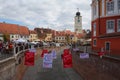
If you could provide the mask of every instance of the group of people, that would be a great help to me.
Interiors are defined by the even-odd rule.
[[[3,42],[1,39],[0,42],[0,54],[5,53],[9,53],[11,50],[12,52],[13,44],[12,42]]]

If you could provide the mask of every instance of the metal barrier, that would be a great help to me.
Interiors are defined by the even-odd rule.
[[[98,53],[93,51],[92,52],[91,46],[79,46],[78,49],[79,47],[80,51],[89,53],[90,54],[94,55],[98,55]],[[120,61],[120,55],[115,55],[115,53],[113,54],[108,54],[108,53],[102,56],[105,58],[107,58]],[[111,50],[111,52],[112,52],[112,51]],[[115,51],[114,50],[114,52],[115,52]]]
[[[34,48],[34,45],[20,45],[22,46],[18,46],[14,47],[11,49],[7,51],[4,50],[0,55],[0,61],[4,60],[3,61],[5,60],[3,59],[6,59],[10,57],[15,57],[15,59],[21,54],[25,51],[29,49],[30,48]],[[36,48],[39,47],[38,45]]]

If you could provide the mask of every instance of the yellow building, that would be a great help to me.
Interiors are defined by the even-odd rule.
[[[45,41],[50,42],[52,41],[52,33],[48,34],[46,34],[46,36]]]
[[[30,32],[29,41],[33,41],[38,40],[37,34],[34,30],[30,30]]]

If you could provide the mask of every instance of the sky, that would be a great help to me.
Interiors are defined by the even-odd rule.
[[[90,3],[91,5],[91,0],[0,0],[0,22],[3,22],[15,24],[26,26],[30,29],[32,30],[33,29],[36,27],[45,28],[49,28],[55,30],[60,30],[60,31],[68,29],[67,30],[75,31],[74,30],[74,18],[76,14],[77,10],[78,7],[82,17],[82,28],[85,29],[91,29],[91,8]]]

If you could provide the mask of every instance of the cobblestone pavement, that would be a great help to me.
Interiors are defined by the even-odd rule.
[[[53,60],[53,68],[51,69],[47,69],[42,67],[42,58],[39,58],[39,59],[35,61],[35,65],[28,68],[23,77],[23,80],[82,80],[82,78],[71,68],[63,68],[61,57],[61,53],[64,51],[59,49],[59,51],[57,51],[57,59]]]

